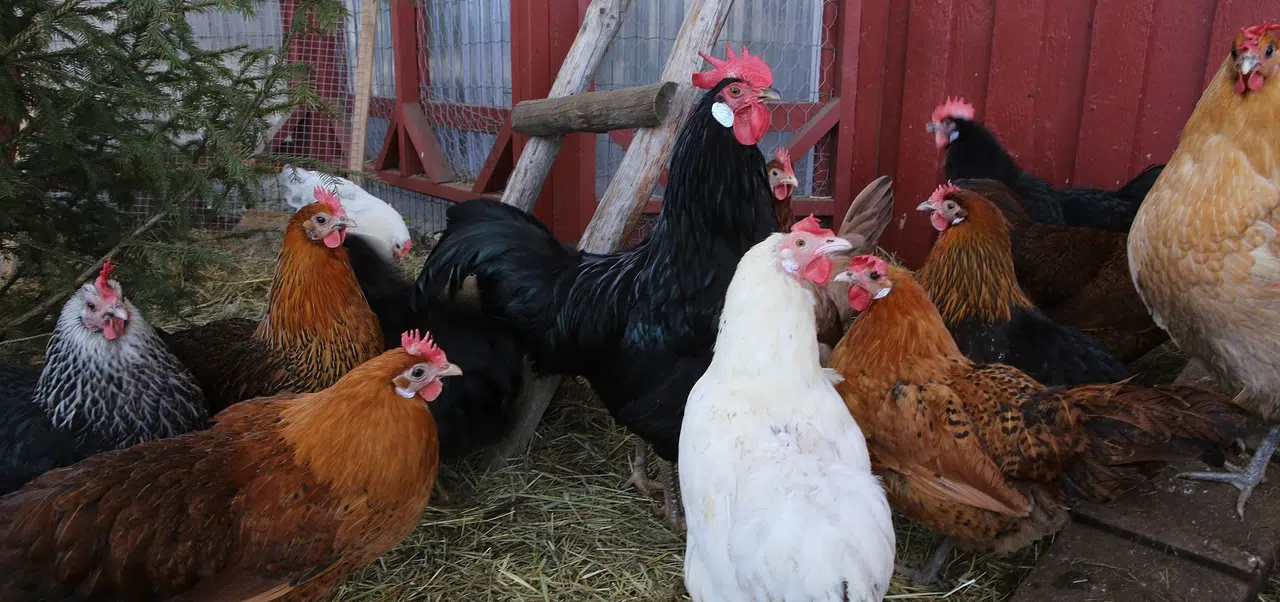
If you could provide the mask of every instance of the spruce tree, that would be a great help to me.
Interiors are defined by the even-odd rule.
[[[194,37],[186,17],[209,10],[253,14],[255,0],[8,0],[0,3],[0,243],[18,258],[18,269],[0,281],[0,339],[13,335],[20,321],[25,331],[36,327],[110,255],[124,261],[130,289],[163,300],[175,268],[228,259],[193,243],[187,233],[199,214],[226,209],[231,198],[250,206],[259,201],[262,177],[275,172],[273,161],[313,164],[304,158],[273,156],[263,151],[270,121],[301,107],[329,110],[306,81],[310,65],[286,61],[288,48],[303,37],[341,26],[344,11],[341,0],[299,0],[297,14],[278,48],[201,49]],[[37,291],[26,307],[16,308],[14,290]]]

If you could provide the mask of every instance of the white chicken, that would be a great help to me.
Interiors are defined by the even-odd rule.
[[[795,225],[790,234],[775,233],[744,254],[728,290],[711,365],[691,391],[685,410],[679,444],[680,482],[687,519],[685,583],[694,602],[801,601],[870,602],[884,599],[894,568],[895,538],[889,505],[878,477],[873,476],[864,436],[821,366],[815,326],[815,292],[830,279],[833,267],[828,254],[851,249],[850,243],[821,228],[811,216]]]
[[[296,210],[314,202],[314,188],[319,187],[335,192],[344,207],[358,224],[349,231],[361,234],[376,246],[377,251],[393,261],[402,259],[408,255],[412,246],[409,231],[401,214],[380,198],[374,196],[355,183],[341,177],[325,175],[318,172],[284,165],[278,178],[285,189],[285,201]]]

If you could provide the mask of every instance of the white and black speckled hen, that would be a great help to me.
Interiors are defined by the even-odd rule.
[[[64,306],[46,350],[44,370],[0,368],[0,494],[12,492],[36,476],[105,451],[128,447],[142,442],[175,436],[208,427],[208,413],[204,397],[192,374],[174,356],[132,304],[124,296],[119,283],[108,278],[112,267],[108,263],[94,282],[86,283]]]

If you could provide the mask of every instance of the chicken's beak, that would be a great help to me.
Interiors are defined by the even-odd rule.
[[[936,209],[931,201],[925,201],[917,206],[916,211],[933,211]]]
[[[796,176],[792,174],[784,174],[778,179],[778,184],[784,185],[788,185],[794,188],[798,186],[798,180]]]
[[[854,273],[850,271],[844,271],[834,276],[832,280],[839,282],[854,283],[856,279]]]
[[[463,375],[462,369],[457,365],[452,363],[448,363],[437,372],[437,377],[454,376],[459,376]]]
[[[129,312],[125,307],[117,306],[112,308],[109,314],[112,318],[123,321],[127,321],[129,318]]]
[[[757,100],[761,102],[778,102],[782,99],[780,95],[774,88],[765,88],[758,93]]]
[[[1251,74],[1257,67],[1259,63],[1258,58],[1250,54],[1246,54],[1240,58],[1239,63],[1238,63],[1241,74],[1247,76]]]
[[[337,227],[352,229],[358,228],[359,224],[353,217],[348,214],[345,214],[338,217]]]
[[[833,237],[825,240],[823,244],[818,247],[817,252],[826,255],[853,250],[852,244],[848,241],[839,237]]]

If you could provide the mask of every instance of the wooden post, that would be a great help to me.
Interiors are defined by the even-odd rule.
[[[361,184],[363,179],[361,173],[364,167],[364,158],[372,79],[372,75],[375,70],[374,59],[374,44],[376,39],[378,0],[363,0],[362,7],[356,70],[356,83],[354,92],[352,136],[347,168],[352,171],[352,179],[357,184]]]
[[[589,92],[565,97],[526,101],[517,104],[513,109],[511,118],[513,129],[521,134],[546,137],[559,136],[574,132],[608,132],[614,130],[653,127],[660,124],[666,116],[672,95],[678,86],[672,81],[603,92]]]
[[[557,98],[585,92],[597,68],[621,25],[622,19],[631,0],[593,0],[584,17],[582,26],[562,65],[547,98]],[[503,194],[503,201],[527,211],[532,209],[563,140],[562,136],[532,138],[524,147]]]
[[[679,82],[679,88],[671,100],[669,118],[659,127],[638,131],[626,152],[581,241],[580,248],[595,253],[608,253],[616,251],[648,200],[666,165],[678,134],[701,91],[691,84],[691,75],[701,69],[703,60],[698,53],[710,51],[728,16],[734,0],[692,0],[660,78],[665,81]]]

